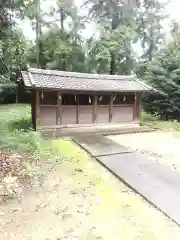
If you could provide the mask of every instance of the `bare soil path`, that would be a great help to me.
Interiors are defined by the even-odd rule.
[[[67,240],[90,240],[101,239],[106,240],[115,239],[119,240],[123,239],[132,240],[157,240],[161,239],[166,240],[176,240],[180,238],[180,229],[171,221],[128,188],[92,159],[83,151],[68,141],[64,142],[54,141],[57,146],[65,147],[66,151],[63,155],[63,161],[56,164],[54,170],[49,172],[43,185],[25,193],[18,201],[14,200],[10,203],[5,204],[0,206],[0,239],[7,240]]]

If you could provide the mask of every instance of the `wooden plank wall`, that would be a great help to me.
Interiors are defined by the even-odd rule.
[[[98,105],[97,100],[97,96],[93,96],[93,101],[92,105],[83,106],[79,104],[79,98],[80,97],[76,96],[76,105],[62,105],[62,96],[60,92],[57,92],[57,105],[40,105],[40,93],[36,90],[36,98],[35,117],[37,126],[43,126],[75,124],[107,123],[111,123],[130,122],[139,120],[140,116],[140,104],[141,94],[136,92],[134,104],[130,104],[116,105],[113,104],[113,100],[114,94],[111,94],[110,101],[109,105]]]

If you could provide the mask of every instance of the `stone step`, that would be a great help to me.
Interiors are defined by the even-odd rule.
[[[149,132],[157,130],[146,126],[142,126],[140,127],[135,127],[112,129],[98,129],[94,128],[89,130],[90,129],[78,129],[75,131],[74,131],[71,129],[65,129],[67,130],[61,129],[55,129],[57,130],[52,129],[50,130],[51,129],[41,131],[43,138],[48,139],[54,139],[62,137],[70,137],[84,135],[99,135],[99,134],[103,135],[107,135],[124,134],[134,133],[145,132]]]

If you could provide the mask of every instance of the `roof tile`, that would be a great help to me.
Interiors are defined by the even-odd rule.
[[[65,72],[53,70],[34,69],[30,68],[28,72],[22,72],[23,81],[26,87],[46,89],[72,90],[77,91],[111,91],[115,92],[124,91],[143,91],[150,90],[151,87],[141,82],[137,79],[136,75],[129,76],[109,75],[105,75],[91,74],[83,73]]]

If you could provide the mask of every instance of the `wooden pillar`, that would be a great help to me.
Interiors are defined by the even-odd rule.
[[[35,112],[36,106],[36,93],[33,89],[31,92],[31,110],[32,124],[33,129],[36,130],[36,110]]]
[[[58,92],[57,95],[57,106],[56,121],[57,126],[58,125],[62,124],[62,96],[60,92]]]
[[[36,102],[35,106],[36,104],[36,129],[39,125],[40,127],[40,93],[37,89],[36,92],[35,96],[36,95],[35,99],[36,99],[35,103]]]
[[[112,92],[110,99],[109,113],[109,122],[112,122],[113,110],[113,98],[114,96]]]
[[[133,107],[133,121],[137,121],[140,120],[140,109],[141,97],[141,93],[139,92],[135,92],[134,109]]]
[[[18,96],[19,84],[17,84],[16,89],[16,105],[18,102]]]
[[[93,96],[93,110],[92,119],[93,123],[96,123],[97,121],[97,96]]]
[[[76,105],[77,103],[76,108],[76,124],[79,124],[79,97],[80,96],[76,95]]]

